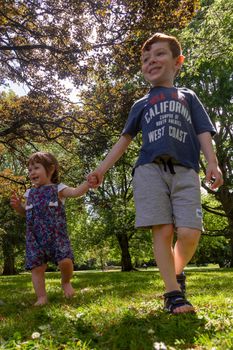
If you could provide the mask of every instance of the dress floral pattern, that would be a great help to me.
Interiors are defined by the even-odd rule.
[[[27,197],[26,216],[27,229],[26,234],[26,269],[30,270],[50,261],[56,264],[64,258],[69,258],[73,260],[73,255],[67,231],[66,218],[64,205],[61,202],[58,197],[58,187],[57,183],[52,185],[47,185],[36,188],[31,188]]]

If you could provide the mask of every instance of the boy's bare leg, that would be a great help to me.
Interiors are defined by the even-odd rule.
[[[166,292],[170,292],[176,290],[180,290],[180,286],[177,282],[176,278],[175,263],[174,255],[172,245],[173,241],[174,229],[172,224],[168,224],[164,225],[152,226],[153,240],[154,256],[162,278],[164,282],[165,286]],[[194,310],[193,306],[187,305],[182,306],[178,307],[174,310],[174,313],[184,313],[189,312]]]
[[[73,263],[71,259],[67,258],[66,258],[58,262],[58,264],[61,272],[61,276],[62,282],[61,280],[63,290],[65,295],[65,297],[69,298],[73,296],[75,292],[72,286],[70,281],[72,277],[73,273]]]
[[[38,306],[45,305],[48,301],[45,286],[45,273],[47,266],[48,265],[44,264],[40,266],[32,269],[31,274],[32,272],[32,280],[34,289],[37,296],[37,300],[35,304],[33,305]]]
[[[174,233],[173,224],[167,225],[161,225],[153,226],[152,230],[153,236],[153,247],[155,259],[160,272],[162,278],[164,282],[166,293],[174,290],[180,290],[179,285],[176,280],[175,268],[173,251],[172,246]]]
[[[201,232],[200,230],[182,227],[181,227],[177,229],[177,240],[174,247],[174,254],[175,266],[176,274],[180,274],[191,259],[193,256],[195,252],[200,238]]]

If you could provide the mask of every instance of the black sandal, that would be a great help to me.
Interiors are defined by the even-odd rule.
[[[176,277],[177,281],[180,286],[181,290],[181,291],[185,296],[186,290],[186,277],[184,272],[183,272],[180,274],[176,275]]]
[[[164,310],[167,311],[172,314],[177,314],[173,311],[177,308],[183,306],[189,306],[193,307],[191,303],[186,300],[184,295],[181,291],[177,290],[175,290],[164,294]],[[187,312],[195,313],[194,309]]]

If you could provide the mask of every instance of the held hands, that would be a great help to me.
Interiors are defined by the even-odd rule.
[[[209,163],[206,170],[206,182],[210,184],[210,188],[213,190],[215,190],[221,186],[223,185],[223,180],[222,173],[219,167],[216,163]]]
[[[102,182],[103,178],[103,175],[99,172],[96,170],[88,174],[87,179],[89,186],[94,189],[99,187]]]

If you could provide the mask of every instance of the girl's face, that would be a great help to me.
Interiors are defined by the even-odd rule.
[[[52,173],[51,171],[47,173],[45,167],[40,163],[32,163],[34,164],[30,164],[28,168],[29,176],[30,180],[35,187],[39,187],[44,185],[48,185],[51,184],[51,179]]]

